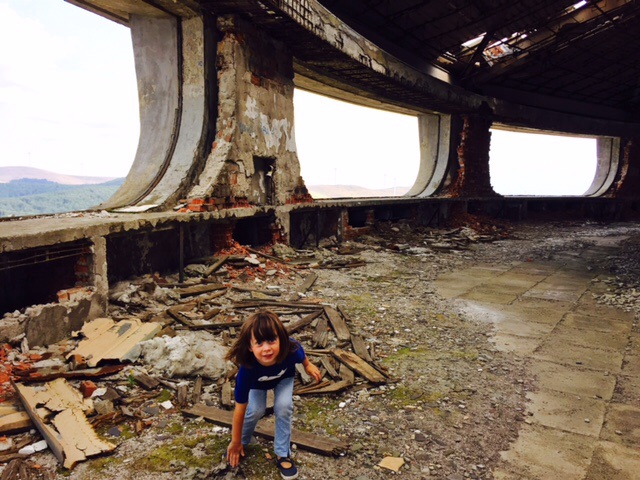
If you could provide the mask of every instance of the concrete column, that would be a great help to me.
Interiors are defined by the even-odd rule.
[[[189,194],[189,199],[205,199],[200,208],[228,207],[250,205],[278,205],[311,201],[301,176],[294,135],[293,104],[293,57],[283,44],[274,40],[248,23],[234,16],[220,16],[216,25],[221,35],[217,50],[218,84],[218,106],[215,138],[203,170]]]
[[[477,113],[463,115],[463,124],[460,141],[457,151],[459,166],[455,180],[447,189],[448,195],[456,197],[473,197],[496,196],[497,194],[493,191],[490,180],[489,155],[491,133],[490,128],[492,124],[490,110]]]
[[[438,193],[443,186],[448,172],[451,137],[451,115],[422,114],[418,116],[419,128],[420,156],[420,165],[417,177],[413,186],[406,195],[411,196],[427,197]]]
[[[105,237],[99,236],[91,238],[92,246],[91,250],[93,255],[92,269],[93,283],[95,290],[92,297],[91,308],[87,321],[102,316],[106,315],[108,304],[108,294],[109,288],[107,266],[107,260],[106,241]]]

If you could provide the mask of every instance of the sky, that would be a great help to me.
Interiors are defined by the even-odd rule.
[[[86,176],[121,177],[126,175],[134,159],[139,135],[138,99],[130,32],[128,28],[60,0],[0,0],[0,110],[0,166],[29,166],[66,174]],[[387,188],[412,185],[418,172],[419,147],[417,118],[361,107],[297,90],[294,95],[296,140],[302,175],[307,185],[357,185],[369,188]],[[494,130],[492,136],[490,168],[493,189],[504,195],[579,195],[589,187],[595,171],[595,140],[544,135],[533,135]]]

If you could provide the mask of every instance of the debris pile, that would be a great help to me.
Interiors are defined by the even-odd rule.
[[[400,327],[385,315],[390,306],[353,306],[354,297],[317,284],[319,278],[379,278],[374,274],[358,273],[371,267],[380,253],[404,259],[415,256],[445,265],[458,252],[468,252],[472,245],[505,237],[505,231],[492,229],[482,233],[467,227],[444,229],[414,228],[403,223],[378,223],[374,232],[342,245],[332,241],[315,250],[296,250],[280,245],[256,249],[235,244],[211,257],[191,262],[182,272],[187,279],[180,281],[177,274],[165,277],[155,274],[114,285],[110,293],[109,317],[87,323],[76,337],[44,348],[31,349],[20,338],[0,350],[2,392],[11,408],[3,412],[1,434],[10,435],[11,445],[0,457],[0,461],[24,461],[27,445],[34,453],[44,445],[54,453],[58,464],[70,469],[95,454],[115,452],[128,435],[141,436],[156,425],[166,425],[172,415],[206,419],[224,427],[229,427],[235,367],[223,359],[241,324],[257,309],[268,308],[280,316],[290,334],[302,343],[310,360],[323,371],[322,381],[314,384],[301,369],[295,381],[294,394],[305,399],[350,399],[339,404],[346,409],[353,399],[385,398],[405,390],[396,387],[399,380],[382,360],[408,347],[399,334]],[[321,435],[295,429],[293,441],[299,449],[335,456],[349,450],[354,438],[337,438],[324,429]],[[55,408],[40,393],[63,385],[92,408],[67,405]],[[371,452],[383,469],[405,469],[398,456]],[[77,421],[72,431],[57,429],[67,415]],[[269,439],[273,428],[267,420],[256,432]],[[80,455],[66,444],[87,445]],[[354,402],[359,411],[368,411],[370,404]],[[447,400],[437,401],[438,408],[448,408]],[[388,284],[383,275],[376,288]],[[431,300],[421,297],[421,308]],[[19,469],[14,463],[4,471]],[[382,420],[387,414],[376,414]]]

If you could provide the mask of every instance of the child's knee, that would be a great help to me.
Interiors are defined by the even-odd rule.
[[[259,419],[263,417],[265,414],[266,410],[263,406],[259,406],[257,407],[248,409],[245,415],[245,418],[255,418]]]
[[[293,403],[290,401],[286,402],[276,402],[274,406],[274,414],[277,416],[291,416],[293,412]]]

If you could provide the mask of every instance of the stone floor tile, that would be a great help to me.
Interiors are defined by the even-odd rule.
[[[640,451],[636,448],[630,448],[611,442],[602,441],[598,443],[595,449],[590,467],[589,466],[585,480],[635,480],[640,478]]]
[[[505,334],[535,338],[540,338],[549,334],[554,328],[554,326],[542,323],[528,322],[518,318],[517,315],[514,315],[508,319],[500,321],[496,321],[494,324],[494,328],[496,332]]]
[[[509,304],[516,300],[519,294],[509,293],[502,293],[486,286],[480,286],[482,287],[477,287],[459,296],[460,299],[469,300],[486,303],[497,304]]]
[[[553,337],[548,338],[534,354],[534,358],[572,366],[580,366],[591,369],[616,374],[620,372],[622,364],[623,357],[622,353],[610,350],[603,350],[575,345],[567,344],[565,339]]]
[[[601,435],[601,439],[617,443],[640,450],[640,405],[630,405],[611,403],[605,415],[605,421]]]
[[[573,328],[562,322],[553,330],[553,336],[571,344],[587,347],[595,346],[599,349],[621,351],[623,351],[628,343],[628,335],[623,332],[604,332],[597,330]]]
[[[530,478],[538,480],[583,480],[590,462],[592,453],[595,447],[593,438],[538,425],[527,425],[521,429],[517,439],[509,451],[501,453],[502,459],[507,462],[507,470],[522,474],[521,478]]]
[[[625,312],[624,310],[603,305],[583,307],[579,303],[574,312],[578,315],[582,315],[611,320],[611,321],[616,320],[622,322],[627,325],[631,325],[634,318],[633,312]]]
[[[563,320],[564,325],[571,328],[587,329],[605,332],[629,334],[631,330],[632,322],[622,321],[616,318],[596,315],[586,315],[572,312],[567,314]]]
[[[530,419],[534,423],[557,429],[587,436],[598,437],[603,423],[606,403],[600,400],[549,390],[542,390],[535,392],[529,392],[527,396],[531,402],[527,408],[532,415]]]
[[[531,371],[536,377],[536,383],[540,388],[562,392],[588,398],[599,398],[607,401],[612,398],[616,384],[616,377],[613,375],[605,375],[604,372],[590,370],[576,366],[569,366],[546,361],[533,360],[530,365]]]

